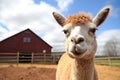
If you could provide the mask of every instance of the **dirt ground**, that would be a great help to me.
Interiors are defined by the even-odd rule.
[[[34,65],[28,64],[21,64],[17,65],[13,64],[12,65],[4,64],[0,64],[0,80],[55,80],[55,74],[57,66],[58,65],[44,65],[32,64]],[[98,71],[99,80],[120,80],[120,67],[114,67],[106,66],[96,65],[97,73]]]

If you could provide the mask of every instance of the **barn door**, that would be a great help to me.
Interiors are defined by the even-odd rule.
[[[32,58],[32,53],[30,52],[20,52],[19,55],[19,63],[30,63]]]

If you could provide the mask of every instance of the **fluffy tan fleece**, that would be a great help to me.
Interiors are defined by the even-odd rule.
[[[82,12],[82,13],[75,14],[73,15],[69,15],[67,19],[65,20],[65,24],[72,23],[72,25],[82,25],[89,21],[92,22],[91,15],[92,14]]]

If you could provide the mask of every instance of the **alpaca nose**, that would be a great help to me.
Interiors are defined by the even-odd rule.
[[[71,42],[73,42],[77,44],[82,43],[80,42],[84,42],[84,38],[82,37],[78,37],[74,38],[71,38]]]
[[[77,39],[76,37],[75,43],[78,44],[84,41],[84,38],[82,37],[78,37]]]

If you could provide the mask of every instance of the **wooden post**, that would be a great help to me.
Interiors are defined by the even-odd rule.
[[[110,67],[111,65],[111,59],[109,55],[108,59],[108,63]]]
[[[33,64],[34,53],[32,51],[31,62]]]
[[[111,66],[111,60],[109,52],[108,55],[108,65]]]
[[[56,56],[54,54],[53,56],[53,63],[54,65],[55,61]]]
[[[46,54],[44,52],[44,63],[46,63]]]
[[[17,66],[19,63],[19,51],[17,54]]]

